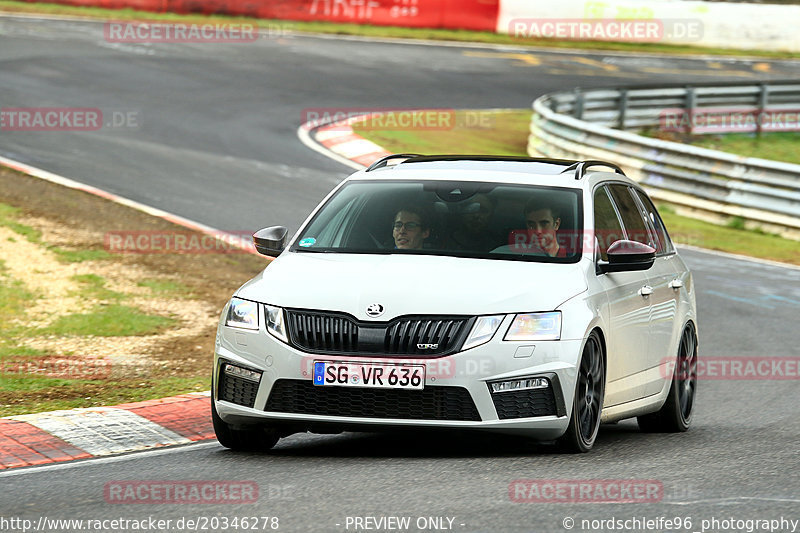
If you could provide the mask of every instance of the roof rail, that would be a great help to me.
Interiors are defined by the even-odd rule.
[[[590,167],[597,166],[603,166],[611,168],[618,174],[625,176],[624,171],[618,166],[608,162],[597,160],[587,160],[576,163],[573,167],[564,170],[564,172],[574,169],[575,171],[575,179],[579,180],[583,178]]]
[[[394,159],[407,159],[411,158],[420,157],[420,154],[402,153],[400,154],[392,154],[384,157],[372,163],[365,171],[368,172],[381,168],[388,166],[388,162]]]
[[[517,156],[473,155],[454,155],[450,154],[440,155],[426,155],[405,153],[403,154],[393,154],[380,159],[376,161],[366,170],[367,172],[387,166],[388,162],[393,159],[403,159],[408,160],[399,163],[418,163],[445,161],[482,161],[489,162],[494,161],[527,162],[545,163],[568,166],[573,169],[578,162],[574,160]]]
[[[572,165],[577,162],[573,160],[516,156],[486,155],[420,155],[407,163],[419,163],[441,161],[482,161],[486,162],[497,161],[522,162],[528,162],[545,163],[561,165]]]
[[[479,155],[425,155],[409,153],[401,153],[386,156],[372,163],[365,171],[368,172],[388,166],[389,162],[395,159],[403,159],[396,164],[407,163],[419,163],[443,161],[483,161],[487,162],[496,161],[524,162],[544,163],[565,166],[561,174],[574,171],[576,180],[582,179],[590,167],[597,166],[603,166],[613,169],[617,174],[625,175],[619,166],[605,161],[593,160],[580,161],[563,159],[511,156]]]

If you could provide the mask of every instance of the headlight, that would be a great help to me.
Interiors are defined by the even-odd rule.
[[[521,314],[515,316],[514,320],[509,328],[504,340],[517,341],[525,341],[556,340],[560,339],[561,327],[561,311],[556,312]]]
[[[501,323],[505,315],[496,315],[492,316],[484,316],[478,317],[462,349],[464,350],[481,345],[489,341],[494,335]]]
[[[228,326],[253,330],[259,329],[258,310],[258,304],[254,302],[232,297],[228,310],[226,325]]]
[[[288,339],[284,323],[284,316],[282,308],[268,305],[265,305],[267,325],[267,330],[276,337],[284,342],[288,343]]]

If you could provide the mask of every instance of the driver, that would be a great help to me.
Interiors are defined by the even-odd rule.
[[[411,206],[407,206],[402,208],[395,214],[393,225],[393,236],[396,249],[408,249],[410,250],[423,248],[424,240],[430,236],[430,227],[423,209]]]
[[[542,250],[550,257],[566,257],[567,253],[566,248],[559,245],[557,236],[557,232],[561,224],[560,212],[557,207],[543,202],[541,198],[533,198],[526,205],[524,209],[524,214],[527,228],[533,239]]]

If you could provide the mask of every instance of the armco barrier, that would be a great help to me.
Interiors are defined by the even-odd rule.
[[[190,0],[46,0],[51,3],[79,6],[89,6],[113,9],[129,8],[143,11],[158,12],[221,14],[261,18],[302,21],[317,20],[333,22],[412,27],[460,29],[495,31],[499,0]]]
[[[704,109],[728,108],[739,114],[761,109],[800,109],[800,83],[793,81],[759,85],[733,84],[729,85],[658,88],[575,90],[545,95],[534,101],[528,148],[529,154],[549,157],[603,159],[618,163],[631,178],[648,188],[654,198],[677,205],[680,212],[704,219],[722,223],[740,216],[748,227],[755,227],[800,241],[800,165],[747,157],[637,135],[614,127],[635,128],[661,125],[664,110],[686,109],[689,116]]]

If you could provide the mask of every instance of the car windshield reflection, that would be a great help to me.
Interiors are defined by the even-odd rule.
[[[299,235],[291,251],[311,253],[392,254],[412,254],[553,262],[576,262],[582,252],[582,223],[578,189],[474,182],[428,181],[400,181],[374,180],[348,183],[332,196]]]

